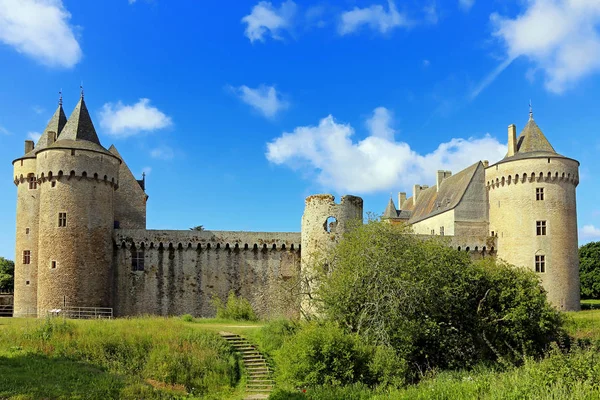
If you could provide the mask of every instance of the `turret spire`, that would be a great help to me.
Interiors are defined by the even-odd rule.
[[[61,90],[57,93],[59,93],[59,100],[58,104],[60,108],[61,106],[62,108],[63,102],[62,87]]]
[[[529,102],[529,120],[533,120],[533,116],[532,105],[531,99]]]
[[[82,90],[80,99],[68,120],[68,121],[60,135],[60,140],[85,140],[100,145],[99,140],[92,121],[86,106]]]

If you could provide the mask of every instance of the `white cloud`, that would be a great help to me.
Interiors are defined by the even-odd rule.
[[[459,7],[465,11],[469,11],[471,9],[475,2],[475,0],[459,0]]]
[[[584,225],[580,230],[580,235],[582,239],[591,239],[600,238],[600,228],[598,228],[593,225]]]
[[[0,41],[6,44],[46,65],[64,67],[72,67],[79,62],[83,55],[72,28],[68,22],[72,15],[64,7],[61,0],[0,0]]]
[[[105,103],[100,114],[100,124],[110,135],[122,137],[126,137],[134,135],[144,131],[152,131],[164,128],[173,124],[171,118],[155,107],[150,105],[150,100],[146,98],[141,98],[138,102],[132,105],[125,105],[120,101],[115,104],[111,103]]]
[[[423,67],[429,67],[431,63],[430,62],[428,59],[424,59],[422,62]]]
[[[37,132],[29,132],[28,131],[27,136],[30,140],[32,140],[37,143],[37,142],[40,138],[41,137],[41,133]]]
[[[130,5],[135,3],[137,1],[135,0],[128,0],[128,2]]]
[[[270,1],[261,1],[254,6],[250,14],[243,17],[241,22],[246,24],[245,35],[252,42],[257,41],[264,41],[266,36],[270,35],[273,39],[282,40],[282,32],[291,29],[292,21],[296,13],[296,4],[291,0],[287,0],[280,5],[279,9],[275,8]]]
[[[152,172],[152,168],[149,166],[147,166],[142,168],[142,174],[148,175]]]
[[[2,126],[0,126],[0,134],[6,135],[10,135],[12,133]]]
[[[44,114],[46,110],[44,108],[37,105],[34,105],[32,108],[35,113],[39,115]]]
[[[397,27],[407,27],[412,24],[405,15],[400,13],[392,0],[388,0],[388,10],[386,11],[382,5],[372,5],[366,8],[361,8],[355,7],[354,9],[342,13],[340,24],[337,31],[342,35],[350,34],[356,31],[364,25],[368,26],[372,29],[384,34]]]
[[[521,56],[526,57],[545,74],[545,87],[551,92],[562,93],[582,78],[600,70],[600,0],[528,0],[525,11],[514,18],[504,17],[494,12],[490,17],[495,29],[494,34],[506,47],[507,59],[511,60]]]
[[[261,85],[254,89],[244,85],[237,87],[229,87],[242,101],[251,106],[267,117],[270,118],[274,117],[277,113],[289,107],[289,103],[282,99],[281,94],[272,86]]]
[[[164,160],[169,160],[173,158],[174,156],[174,152],[171,148],[167,146],[162,146],[164,147],[160,147],[153,149],[150,153],[151,157]]]
[[[425,21],[430,24],[434,25],[438,23],[439,19],[439,17],[437,11],[436,5],[437,4],[433,3],[429,5],[424,7],[423,10],[425,14]]]
[[[387,109],[380,107],[375,109],[373,115],[367,122],[369,134],[364,140],[352,141],[354,129],[348,124],[339,123],[330,115],[322,119],[317,126],[303,126],[295,128],[292,132],[283,134],[268,144],[266,156],[269,161],[279,165],[285,165],[303,172],[316,173],[318,181],[323,187],[341,192],[366,193],[411,186],[417,183],[427,183],[435,180],[435,173],[438,169],[451,170],[455,173],[482,159],[487,159],[491,162],[501,159],[506,153],[507,147],[488,135],[480,138],[454,139],[440,145],[433,152],[423,155],[419,154],[410,148],[409,143],[394,140],[395,132],[391,126],[391,114]]]

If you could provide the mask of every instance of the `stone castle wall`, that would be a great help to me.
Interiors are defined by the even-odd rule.
[[[40,190],[36,183],[36,189],[29,189],[29,177],[36,177],[36,158],[28,158],[14,161],[14,173],[17,186],[16,221],[15,272],[14,283],[16,288],[14,296],[14,316],[35,315],[37,307],[38,255],[38,235]],[[23,264],[23,254],[26,250],[30,251],[30,264]]]
[[[205,231],[179,231],[119,229],[114,232],[114,279],[113,294],[115,314],[119,316],[149,314],[166,316],[188,314],[205,317],[215,316],[215,310],[211,303],[211,298],[216,295],[225,301],[230,290],[249,300],[260,316],[296,316],[298,311],[298,280],[300,264],[300,233],[276,233]],[[144,249],[144,271],[133,271],[132,258],[136,251]]]
[[[47,149],[38,153],[37,172],[40,182],[39,252],[38,263],[38,291],[37,295],[38,315],[44,315],[46,311],[66,306],[111,307],[111,269],[113,242],[112,238],[114,209],[113,202],[119,165],[119,159],[110,155],[86,150],[58,149]],[[59,226],[59,213],[66,213],[66,226]]]
[[[552,304],[564,310],[579,310],[578,242],[577,237],[576,196],[576,188],[579,178],[577,161],[560,157],[548,157],[517,160],[493,165],[486,169],[486,184],[489,192],[490,220],[489,229],[497,235],[498,245],[498,257],[512,264],[535,270],[535,255],[545,255],[545,272],[538,274]],[[546,221],[546,235],[536,235],[536,221]],[[536,200],[536,188],[544,189],[544,200]]]

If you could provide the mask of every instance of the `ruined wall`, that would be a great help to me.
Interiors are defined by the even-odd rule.
[[[117,229],[114,234],[114,309],[117,316],[146,314],[163,315],[175,315],[190,314],[207,318],[216,314],[209,300],[215,295],[225,300],[230,290],[249,300],[260,316],[296,316],[298,308],[298,277],[300,265],[300,233],[272,233],[205,231],[178,231]],[[144,271],[132,271],[132,257],[135,251],[144,249]]]
[[[496,232],[498,243],[498,257],[512,264],[525,267],[535,271],[535,255],[545,256],[545,272],[538,274],[552,304],[563,310],[579,310],[579,288],[577,226],[576,209],[576,187],[579,181],[577,161],[561,157],[545,157],[543,158],[521,159],[493,165],[486,169],[486,183],[489,191],[490,217],[490,230]],[[546,235],[536,235],[536,221],[546,221]],[[544,189],[544,200],[536,200],[536,189]]]

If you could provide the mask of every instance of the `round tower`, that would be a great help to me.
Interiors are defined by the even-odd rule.
[[[301,273],[305,286],[303,293],[308,293],[302,301],[302,310],[304,314],[314,313],[314,308],[310,303],[310,292],[315,289],[317,283],[316,278],[318,274],[314,269],[331,251],[347,230],[352,228],[353,224],[362,223],[363,215],[363,200],[359,197],[348,195],[342,197],[339,204],[335,203],[334,195],[327,194],[319,194],[307,197],[305,201],[305,209],[302,217],[301,228]]]
[[[112,238],[114,219],[114,191],[118,184],[118,172],[120,160],[101,146],[97,136],[82,96],[55,143],[37,153],[37,175],[39,179],[40,202],[39,211],[38,282],[37,304],[39,316],[50,310],[68,307],[111,307],[111,289],[113,245]]]
[[[14,317],[35,316],[37,312],[38,262],[40,183],[37,174],[37,154],[54,142],[57,132],[61,131],[67,121],[62,106],[62,100],[59,100],[58,108],[48,123],[36,145],[30,140],[25,141],[25,152],[24,156],[13,161],[14,175],[14,182],[17,186],[15,276],[14,299]]]
[[[580,293],[576,203],[576,187],[579,181],[578,161],[557,154],[533,119],[533,115],[517,139],[515,125],[508,126],[508,153],[504,159],[486,169],[486,184],[489,196],[490,235],[496,236],[498,245],[497,256],[514,265],[529,268],[538,275],[551,303],[561,310],[580,310]]]

